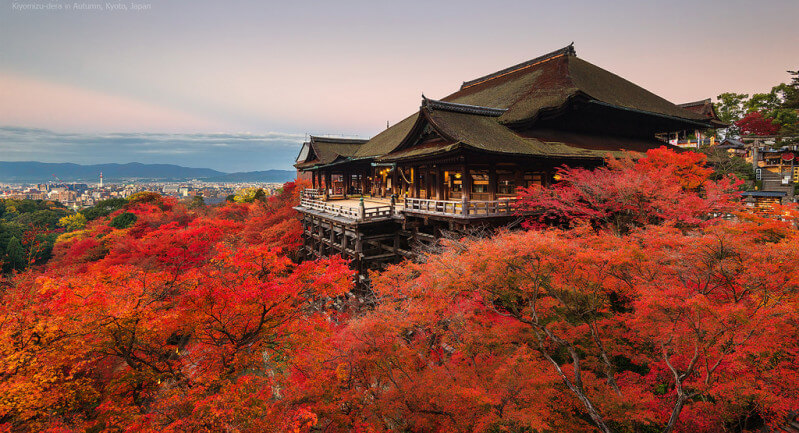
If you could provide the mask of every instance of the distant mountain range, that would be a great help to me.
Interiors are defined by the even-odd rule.
[[[197,179],[215,182],[286,182],[295,179],[296,172],[292,170],[274,170],[232,173],[228,173],[206,168],[192,168],[169,164],[147,164],[137,163],[84,165],[68,163],[10,162],[0,162],[0,182],[15,183],[34,183],[60,180],[66,182],[98,182],[101,172],[105,182],[115,182],[129,180],[176,181]]]

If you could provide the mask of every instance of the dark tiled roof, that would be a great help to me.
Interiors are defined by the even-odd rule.
[[[504,123],[517,123],[536,118],[540,111],[562,107],[572,98],[580,96],[614,106],[694,121],[706,121],[706,117],[678,106],[614,74],[576,57],[573,46],[565,48],[499,72],[465,83],[459,91],[445,97],[444,101],[508,109],[501,119]]]
[[[545,157],[602,159],[610,155],[620,157],[627,151],[640,153],[666,145],[654,139],[646,140],[617,137],[599,137],[594,135],[555,131],[538,130],[525,136],[520,135],[499,122],[497,116],[475,114],[467,112],[444,109],[435,109],[435,101],[428,100],[421,112],[421,116],[410,130],[417,131],[424,131],[423,124],[427,124],[437,132],[439,136],[430,141],[415,143],[420,137],[407,136],[404,146],[378,159],[382,161],[392,161],[436,155],[466,148],[492,153]]]
[[[304,161],[299,161],[294,165],[299,169],[309,168],[316,165],[333,163],[339,160],[353,157],[361,146],[369,140],[364,139],[330,137],[310,136],[310,140],[302,145],[309,145],[311,150]]]
[[[531,67],[550,59],[566,55],[572,55],[576,56],[576,52],[573,43],[568,46],[563,48],[538,57],[487,75],[476,79],[465,82],[461,85],[461,90],[481,83],[493,79]]]
[[[742,196],[761,197],[783,197],[787,195],[786,192],[770,191],[746,191],[741,193]]]
[[[446,147],[463,145],[486,150],[506,153],[541,154],[577,152],[583,154],[595,149],[568,146],[554,152],[552,146],[561,146],[555,139],[545,148],[532,137],[522,138],[508,128],[533,124],[541,112],[563,108],[573,99],[588,101],[623,110],[676,120],[674,128],[687,129],[710,124],[704,115],[680,107],[616,75],[576,57],[573,44],[548,54],[464,83],[458,91],[439,101],[424,99],[421,110],[378,134],[355,151],[354,158],[378,158],[393,153],[392,158],[403,152],[407,155],[411,150],[407,148],[399,149],[399,145],[408,146],[407,138],[418,129],[421,120],[432,121],[443,135],[451,134],[452,142],[437,150],[430,146],[424,152],[444,151]],[[426,112],[428,119],[420,119]],[[608,153],[604,148],[602,157]]]
[[[726,138],[716,147],[722,149],[745,149],[746,145],[742,142],[736,139]]]
[[[419,116],[419,112],[417,112],[402,121],[379,133],[362,146],[356,153],[356,157],[375,157],[387,154],[395,149],[402,141],[411,130]]]
[[[729,126],[727,123],[721,122],[717,116],[715,109],[710,98],[708,98],[703,100],[686,103],[678,104],[678,106],[687,110],[694,112],[703,116],[707,119],[710,120],[714,127],[724,128]]]
[[[502,115],[507,110],[503,109],[456,103],[433,100],[424,97],[423,94],[422,109],[438,110],[469,114],[497,117]]]

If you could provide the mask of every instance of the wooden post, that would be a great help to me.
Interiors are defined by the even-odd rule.
[[[470,173],[469,166],[465,161],[462,166],[463,176],[463,183],[462,181],[463,189],[463,196],[467,198],[467,200],[471,198],[472,184],[472,178]]]
[[[391,172],[392,178],[392,196],[397,196],[401,193],[400,192],[399,184],[400,186],[398,173],[397,172],[398,168],[396,165],[392,168]]]
[[[465,193],[462,196],[462,215],[464,216],[468,216],[469,211],[468,206],[469,208],[469,201]]]
[[[325,174],[325,200],[327,200],[332,192],[332,176],[330,171],[326,171]]]
[[[514,174],[515,186],[517,189],[520,188],[525,187],[524,170],[522,166],[517,164],[514,168]]]
[[[436,190],[436,194],[435,196],[437,200],[445,200],[444,187],[444,172],[440,166],[436,166],[436,184],[435,186]]]
[[[411,168],[411,170],[412,175],[413,173],[413,178],[410,180],[413,181],[413,196],[417,198],[422,197],[419,193],[419,167],[415,167]]]
[[[363,220],[365,219],[365,206],[363,197],[361,197],[360,200],[359,205],[359,209],[360,219]]]
[[[498,189],[498,180],[495,165],[491,163],[489,170],[489,199],[493,201],[497,199]]]

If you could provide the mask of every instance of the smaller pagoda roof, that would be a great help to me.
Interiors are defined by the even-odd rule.
[[[367,139],[314,136],[310,136],[308,141],[304,143],[297,160],[295,167],[301,170],[306,169],[319,165],[325,165],[334,163],[353,158],[361,146],[368,141]]]
[[[718,117],[710,97],[703,100],[678,104],[679,107],[698,114],[708,119],[713,127],[720,128],[724,128],[729,127],[729,125],[721,121]]]

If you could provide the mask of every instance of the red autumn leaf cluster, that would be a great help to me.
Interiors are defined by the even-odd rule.
[[[528,226],[551,225],[571,226],[587,223],[597,228],[609,228],[618,233],[625,233],[635,228],[667,223],[686,228],[698,227],[715,218],[733,212],[738,205],[738,186],[743,182],[732,178],[710,181],[711,169],[704,167],[705,155],[691,152],[678,153],[665,148],[649,150],[645,157],[637,160],[627,159],[609,159],[607,166],[591,170],[580,168],[562,168],[558,173],[563,180],[550,187],[536,185],[520,190],[521,211],[535,216],[528,218]]]
[[[738,127],[743,135],[755,135],[764,136],[776,134],[780,129],[780,125],[764,115],[761,111],[754,111],[747,114],[742,118],[734,123],[736,127]]]
[[[302,184],[288,184],[268,201],[193,208],[157,195],[138,195],[123,209],[59,239],[48,266],[0,279],[0,431],[448,432],[720,432],[787,431],[799,413],[799,237],[796,208],[775,206],[769,212],[751,213],[739,205],[734,178],[714,182],[702,156],[659,149],[639,159],[612,160],[598,170],[562,169],[562,182],[550,187],[524,190],[525,211],[532,213],[526,230],[501,231],[490,237],[447,240],[442,251],[371,274],[371,289],[353,288],[353,273],[342,258],[300,261],[300,225],[294,210]],[[113,227],[112,220],[123,213],[134,214],[126,228]]]

